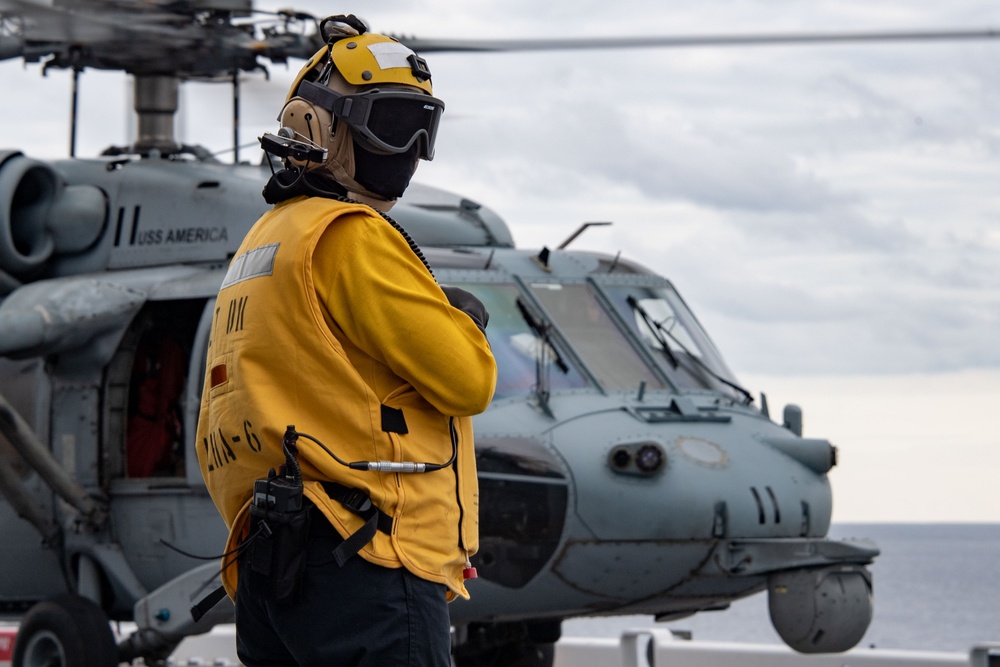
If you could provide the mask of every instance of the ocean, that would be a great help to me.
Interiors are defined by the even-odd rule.
[[[860,645],[881,648],[966,652],[977,642],[1000,642],[1000,524],[835,524],[830,530],[830,538],[869,538],[877,544],[882,552],[872,566],[874,594],[874,618]],[[618,637],[623,629],[651,626],[690,631],[693,639],[702,640],[781,644],[781,640],[770,625],[765,592],[732,604],[728,610],[702,613],[689,618],[657,625],[650,616],[635,616],[568,620],[563,625],[563,636]]]

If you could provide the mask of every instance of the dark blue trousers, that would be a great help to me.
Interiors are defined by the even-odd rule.
[[[301,594],[294,602],[269,602],[249,593],[243,561],[236,601],[237,654],[245,667],[450,667],[450,624],[444,586],[421,579],[403,568],[389,569],[374,565],[359,556],[352,557],[342,568],[332,562],[331,551],[343,541],[326,519],[314,509],[311,523],[307,566]]]

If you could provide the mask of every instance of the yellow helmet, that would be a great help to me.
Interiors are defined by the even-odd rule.
[[[327,150],[327,158],[321,163],[291,158],[292,164],[310,171],[324,171],[349,188],[393,198],[376,189],[388,169],[394,172],[414,171],[418,159],[433,159],[437,129],[445,104],[433,96],[431,77],[426,61],[400,42],[384,35],[368,33],[364,24],[352,16],[334,16],[323,20],[319,26],[327,44],[313,55],[300,71],[291,85],[278,121],[295,136]],[[389,187],[388,192],[397,193],[401,187]],[[380,173],[372,175],[374,165]]]

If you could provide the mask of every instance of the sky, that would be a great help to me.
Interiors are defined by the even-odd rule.
[[[422,164],[415,180],[458,192],[495,210],[508,221],[519,246],[556,246],[585,221],[612,221],[614,225],[587,230],[571,247],[623,254],[670,278],[701,321],[742,383],[756,394],[764,390],[776,419],[786,402],[803,406],[806,436],[829,438],[839,448],[841,464],[832,472],[836,521],[1000,521],[1000,502],[992,491],[1000,468],[1000,431],[990,419],[1000,397],[1000,112],[1000,40],[986,41],[590,51],[501,54],[428,54],[436,92],[447,104],[434,162]],[[378,31],[432,37],[574,37],[766,32],[1000,28],[1000,5],[986,0],[753,0],[595,1],[433,0],[417,3],[392,0],[335,8],[311,0],[295,6],[318,15],[351,10]],[[69,75],[11,61],[1,64],[0,144],[40,158],[66,155]],[[95,155],[108,144],[126,144],[134,131],[124,76],[90,71],[82,77],[79,155]],[[222,151],[231,143],[228,87],[189,83],[183,92],[177,130],[182,140]],[[243,142],[269,130],[297,65],[270,67],[270,80],[253,73],[243,82]]]

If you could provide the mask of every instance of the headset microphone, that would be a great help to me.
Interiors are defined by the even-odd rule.
[[[301,162],[307,162],[322,163],[326,161],[328,154],[328,150],[311,141],[304,141],[294,138],[294,131],[286,127],[281,127],[276,135],[267,132],[259,138],[262,149],[266,152],[281,159],[291,158]]]

